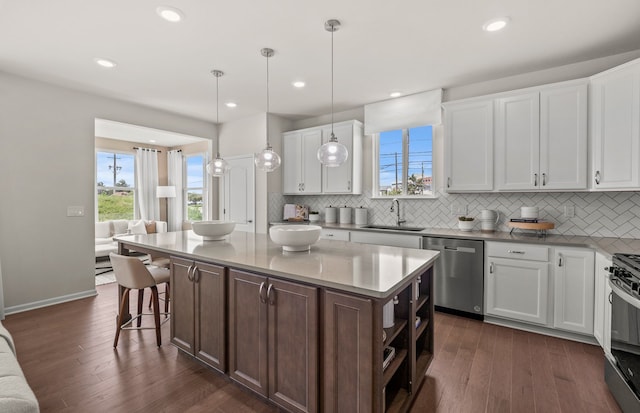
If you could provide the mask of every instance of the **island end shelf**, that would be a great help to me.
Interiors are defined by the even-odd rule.
[[[438,256],[437,252],[322,240],[314,253],[329,262],[333,255],[347,256],[351,253],[379,258],[376,254],[416,257],[422,263],[403,275],[396,284],[384,292],[350,288],[327,282],[323,278],[275,271],[259,259],[277,257],[282,252],[261,234],[246,236],[232,235],[229,241],[238,260],[227,254],[216,254],[214,248],[193,247],[185,230],[182,241],[170,246],[162,234],[119,237],[119,253],[126,254],[132,250],[171,257],[171,342],[184,352],[222,373],[287,411],[296,412],[334,412],[391,413],[408,411],[433,358],[434,342],[433,263]],[[394,326],[383,329],[383,306],[395,297]],[[383,368],[384,352],[387,346],[393,347],[396,353],[387,366]],[[248,264],[244,243],[250,244],[256,258]],[[256,245],[264,245],[264,250],[256,251]]]

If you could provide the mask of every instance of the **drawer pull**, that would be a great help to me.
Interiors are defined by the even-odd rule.
[[[508,250],[507,252],[511,254],[517,254],[524,255],[525,253],[525,251],[515,250]]]
[[[493,274],[494,270],[494,264],[492,263],[490,263],[489,270],[490,274]]]

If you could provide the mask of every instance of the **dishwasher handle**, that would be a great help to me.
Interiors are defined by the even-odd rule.
[[[476,251],[476,249],[475,248],[465,247],[454,247],[444,246],[444,250],[447,251],[457,252],[470,253],[475,253]]]

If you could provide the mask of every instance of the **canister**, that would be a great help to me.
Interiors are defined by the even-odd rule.
[[[337,221],[337,209],[338,208],[329,206],[325,208],[325,223],[336,223]]]
[[[352,210],[353,208],[345,206],[340,208],[340,219],[339,223],[342,224],[351,224],[351,220]]]
[[[358,225],[365,225],[368,223],[367,218],[367,209],[362,207],[358,207],[360,208],[355,208],[355,224]]]

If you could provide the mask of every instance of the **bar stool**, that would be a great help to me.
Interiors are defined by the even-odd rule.
[[[150,258],[149,265],[162,268],[170,269],[170,260],[168,257],[158,256],[154,254],[149,254]],[[164,309],[165,313],[169,313],[170,292],[170,284],[168,280],[165,285],[165,290],[163,294],[159,292],[158,296],[164,294],[164,299],[160,298],[161,301],[164,301],[165,305]],[[149,301],[148,308],[151,308],[153,301],[153,294]]]
[[[110,258],[113,268],[115,277],[117,282],[123,289],[118,317],[117,328],[114,343],[114,348],[117,347],[120,331],[124,329],[152,329],[152,327],[141,327],[141,321],[142,315],[151,315],[150,313],[142,314],[142,308],[145,288],[150,288],[153,299],[153,313],[155,321],[155,325],[157,345],[161,347],[161,329],[159,304],[157,284],[168,283],[170,276],[170,271],[165,268],[154,268],[148,269],[138,258],[110,253]],[[126,299],[129,292],[134,289],[138,289],[138,314],[130,320],[123,324],[125,305],[129,301]],[[134,320],[137,320],[137,327],[130,327]],[[167,318],[161,323],[163,324],[169,319]],[[166,312],[162,315],[169,315]]]

